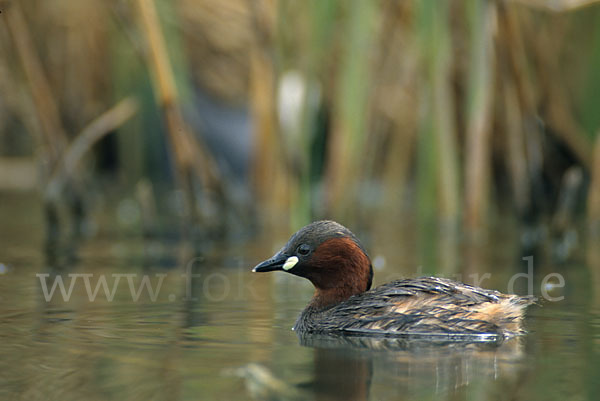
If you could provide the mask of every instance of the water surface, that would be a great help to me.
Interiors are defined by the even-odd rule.
[[[29,196],[1,195],[0,302],[0,399],[53,400],[193,400],[273,399],[278,400],[328,399],[333,400],[434,400],[445,399],[578,400],[595,399],[600,391],[600,285],[597,248],[584,243],[572,261],[556,266],[550,257],[534,255],[532,282],[535,295],[541,295],[543,278],[554,272],[564,277],[564,286],[545,287],[548,295],[561,301],[546,301],[530,309],[526,322],[528,336],[498,345],[432,344],[390,340],[299,338],[290,328],[312,293],[309,282],[281,273],[257,275],[249,272],[253,264],[271,255],[286,239],[284,234],[205,246],[201,253],[182,241],[162,237],[146,238],[129,230],[100,225],[89,238],[79,241],[71,256],[53,260],[44,249],[44,235],[39,204]],[[455,237],[416,235],[410,225],[400,224],[362,235],[376,265],[375,285],[398,277],[432,273],[449,277],[459,276],[465,281],[482,280],[484,286],[504,291],[513,274],[529,273],[518,249],[515,232],[510,226],[495,231],[494,236],[470,245]],[[65,300],[57,287],[49,301],[44,294],[42,282],[50,289],[57,277],[63,277],[66,291],[74,279],[72,294]],[[91,302],[86,278],[92,291],[103,276],[110,291],[115,290],[111,300],[101,287]],[[515,280],[515,290],[527,292],[527,278]],[[136,298],[144,276],[155,293],[151,294],[144,288]]]

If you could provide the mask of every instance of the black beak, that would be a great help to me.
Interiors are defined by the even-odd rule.
[[[283,270],[283,266],[289,258],[281,253],[277,253],[271,258],[267,260],[260,263],[253,268],[252,272],[268,272],[272,271]]]

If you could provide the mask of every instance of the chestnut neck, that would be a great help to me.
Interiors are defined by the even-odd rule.
[[[373,274],[370,259],[360,246],[353,239],[346,237],[327,239],[317,249],[311,259],[311,269],[305,276],[315,285],[315,293],[310,303],[313,308],[322,308],[345,301],[352,296],[362,293],[370,289]]]

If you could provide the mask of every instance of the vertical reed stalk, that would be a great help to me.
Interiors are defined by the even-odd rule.
[[[418,117],[416,111],[419,66],[416,61],[417,50],[414,41],[415,33],[411,31],[408,21],[410,17],[413,5],[409,3],[388,2],[381,8],[381,28],[378,35],[377,75],[373,77],[373,114],[369,126],[369,139],[371,151],[368,155],[367,170],[370,178],[380,174],[383,191],[383,198],[378,209],[383,219],[389,219],[391,214],[401,212],[407,190],[410,174],[410,169],[415,158],[415,134],[417,129]]]
[[[528,65],[526,57],[527,53],[523,39],[523,35],[520,29],[520,25],[517,19],[517,15],[513,7],[502,2],[497,2],[498,20],[507,53],[509,65],[514,78],[518,96],[519,104],[525,115],[533,115],[536,111],[536,107],[538,95],[534,88],[536,81],[537,80],[528,73]]]
[[[370,54],[373,29],[372,25],[376,16],[376,3],[371,0],[355,0],[347,3],[349,10],[349,16],[344,27],[347,39],[343,45],[343,53],[340,65],[339,77],[336,83],[336,94],[331,137],[328,146],[327,169],[326,173],[327,193],[327,208],[332,212],[334,207],[342,215],[347,213],[348,206],[357,200],[357,185],[364,178],[358,166],[362,165],[365,142],[366,116],[369,79]]]
[[[319,172],[314,167],[321,162],[321,149],[314,143],[324,143],[326,138],[317,138],[318,134],[325,136],[325,132],[318,125],[322,102],[323,92],[327,90],[320,79],[328,73],[329,60],[327,58],[333,49],[332,43],[336,29],[336,16],[341,5],[335,2],[316,0],[309,0],[305,4],[308,23],[306,23],[308,39],[302,48],[303,57],[300,61],[303,72],[305,91],[302,107],[302,120],[296,136],[295,146],[292,150],[298,160],[299,168],[298,184],[290,204],[293,227],[299,227],[309,222],[314,212],[319,213],[318,207],[311,211],[315,180],[319,179]],[[286,31],[286,20],[282,20],[280,31]]]
[[[593,144],[589,139],[591,133],[586,133],[582,126],[572,113],[569,100],[569,94],[564,89],[564,79],[558,79],[563,73],[559,64],[560,54],[558,54],[556,42],[563,35],[555,35],[555,26],[552,31],[546,30],[539,35],[535,48],[539,66],[538,73],[540,80],[540,84],[547,92],[544,100],[547,104],[547,118],[555,133],[569,148],[586,168],[590,168],[592,163],[592,152]]]
[[[530,188],[531,184],[527,172],[527,155],[525,151],[524,130],[524,124],[522,111],[519,107],[517,91],[511,78],[507,73],[504,80],[503,89],[504,108],[505,116],[505,124],[504,128],[508,150],[507,165],[511,179],[513,193],[515,205],[520,216],[525,216],[530,206],[530,201],[531,193]]]
[[[522,119],[520,128],[512,125],[516,123],[512,119],[518,117],[507,114],[507,130],[517,129],[522,132],[522,143],[518,143],[519,149],[508,150],[511,161],[511,174],[517,174],[518,164],[524,161],[526,169],[526,176],[519,178],[519,181],[525,181],[523,191],[527,191],[528,200],[523,206],[531,209],[522,211],[534,214],[528,218],[535,217],[535,206],[544,203],[537,197],[541,196],[543,164],[542,133],[540,129],[531,123],[537,117],[540,94],[539,88],[545,86],[539,83],[541,78],[531,74],[527,58],[528,53],[524,41],[525,35],[522,31],[514,5],[497,2],[499,34],[505,52],[508,67],[507,78],[508,82],[505,88],[506,113],[518,112]],[[517,105],[512,105],[511,85],[514,81]],[[518,141],[513,131],[507,132],[510,148],[512,141]],[[519,185],[515,180],[515,188]]]
[[[452,67],[449,19],[449,2],[438,3],[434,1],[434,18],[432,38],[434,42],[429,47],[431,51],[429,60],[430,66],[431,97],[433,114],[434,132],[436,137],[439,161],[438,166],[439,200],[439,214],[443,221],[456,221],[459,213],[459,185],[457,151],[455,127],[455,114],[454,99],[450,89]]]
[[[268,217],[269,223],[280,222],[281,215],[288,211],[290,200],[296,187],[293,183],[294,180],[286,163],[286,151],[277,130],[276,115],[276,73],[269,50],[272,44],[271,29],[278,12],[277,3],[272,0],[261,0],[250,4],[255,33],[253,45],[250,51],[250,76],[249,99],[253,121],[254,140],[253,181],[254,188],[258,203],[263,211],[269,210],[274,213]]]
[[[502,74],[500,78],[503,82],[501,94],[503,101],[504,118],[500,119],[503,123],[501,129],[505,135],[507,151],[507,159],[506,164],[511,181],[515,207],[520,217],[524,218],[531,208],[531,181],[528,172],[528,159],[526,150],[525,119],[534,113],[535,107],[534,93],[529,79],[525,77],[525,65],[523,44],[514,19],[510,17],[505,5],[499,3],[497,8],[499,27],[497,50],[499,54],[499,59],[505,61],[498,67]]]
[[[285,151],[277,133],[275,113],[275,80],[273,68],[271,61],[264,53],[263,49],[256,48],[251,50],[250,63],[250,101],[252,112],[255,140],[253,177],[256,194],[259,204],[266,208],[272,207],[281,212],[286,209],[289,202],[289,179],[287,171]]]
[[[63,152],[68,140],[60,118],[60,113],[40,60],[35,48],[21,9],[19,2],[12,2],[3,18],[6,22],[12,35],[21,63],[29,84],[35,107],[35,111],[40,122],[43,137],[41,141],[46,152],[50,166],[46,171],[51,171],[57,163]]]
[[[398,111],[398,116],[395,122],[396,125],[390,135],[391,136],[382,178],[383,187],[385,188],[385,198],[381,211],[387,220],[392,212],[396,212],[401,209],[407,184],[409,180],[410,168],[414,159],[413,153],[416,149],[415,142],[416,142],[414,126],[405,123],[402,119],[402,113]]]
[[[33,99],[35,112],[40,123],[42,135],[40,142],[44,149],[42,160],[45,165],[42,171],[44,175],[43,181],[50,180],[50,172],[54,171],[59,164],[68,142],[67,136],[60,117],[59,109],[38,55],[35,49],[19,3],[13,2],[8,14],[5,18],[10,30],[22,65],[29,84]],[[60,230],[60,222],[59,213],[60,199],[47,196],[49,186],[46,187],[44,209],[47,229],[46,238],[48,249],[55,251],[55,242],[59,236]],[[82,203],[81,194],[77,189],[75,185],[71,180],[70,193],[65,202],[69,207],[70,214],[75,218],[74,223],[75,229],[78,233],[81,217]]]
[[[445,221],[456,221],[459,212],[458,173],[457,151],[454,116],[454,100],[449,86],[451,81],[451,52],[448,6],[446,2],[439,3],[434,0],[420,2],[418,20],[420,47],[423,52],[421,59],[424,72],[422,88],[425,109],[421,114],[421,140],[419,148],[419,204],[429,204],[429,200],[423,203],[424,198],[435,199],[437,193],[438,217]],[[428,213],[435,210],[435,205],[431,204]]]
[[[429,230],[434,217],[438,187],[436,174],[438,162],[437,156],[438,148],[435,132],[435,125],[431,117],[433,112],[433,83],[431,79],[434,70],[432,66],[433,57],[437,51],[438,38],[435,37],[435,1],[422,1],[418,4],[416,24],[418,44],[417,48],[421,49],[420,66],[426,72],[420,76],[419,121],[417,151],[417,208],[418,222],[421,233],[420,238],[423,242],[430,236],[425,234]]]
[[[473,0],[469,1],[470,16],[469,21],[471,29],[470,63],[466,113],[466,151],[465,174],[465,226],[470,229],[477,229],[481,228],[486,218],[486,214],[489,203],[490,157],[490,147],[492,123],[492,88],[494,80],[494,70],[492,40],[492,28],[494,24],[494,3],[483,0]]]
[[[190,203],[188,212],[194,212],[195,201],[194,182],[195,178],[199,178],[204,189],[219,190],[219,186],[216,168],[209,154],[192,135],[183,118],[173,72],[167,51],[154,0],[136,0],[141,20],[142,28],[148,44],[148,61],[149,67],[152,72],[155,95],[165,117],[169,138],[173,149],[178,182],[180,187],[186,191]]]

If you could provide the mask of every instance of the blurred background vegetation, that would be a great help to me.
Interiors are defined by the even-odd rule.
[[[600,2],[587,0],[173,0],[21,0],[0,2],[0,192],[36,190],[42,195],[49,237],[57,236],[65,225],[80,233],[96,205],[110,202],[124,221],[132,217],[148,233],[174,221],[188,232],[218,233],[283,224],[290,230],[317,218],[333,218],[354,227],[413,219],[420,225],[479,235],[494,227],[499,220],[511,219],[519,226],[525,248],[551,237],[568,252],[575,230],[599,233],[600,213]]]

